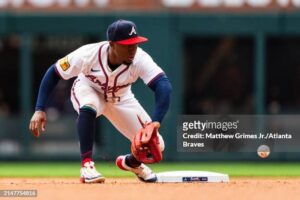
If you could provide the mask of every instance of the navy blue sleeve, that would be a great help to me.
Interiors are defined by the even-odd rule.
[[[156,77],[154,81],[151,81],[151,82],[148,86],[154,91],[155,95],[155,107],[154,112],[152,116],[152,121],[157,121],[161,123],[165,115],[168,110],[170,102],[171,96],[172,88],[171,84],[169,80],[165,74],[162,74],[158,76],[160,77]]]
[[[57,73],[55,69],[55,65],[52,65],[47,71],[44,76],[41,82],[38,95],[37,101],[36,105],[35,110],[40,110],[44,111],[45,110],[47,101],[50,95],[61,78],[60,77]]]

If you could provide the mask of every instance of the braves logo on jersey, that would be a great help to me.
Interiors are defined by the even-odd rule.
[[[112,86],[108,86],[106,90],[106,83],[101,83],[99,79],[96,77],[92,75],[86,75],[86,77],[94,83],[98,84],[101,88],[101,89],[107,93],[114,93],[118,92],[121,88],[124,88],[130,85],[132,84],[130,83],[123,85]]]
[[[110,71],[107,63],[109,42],[99,42],[101,43],[88,44],[74,51],[67,55],[69,66],[63,69],[60,65],[59,60],[56,65],[57,70],[63,79],[69,79],[76,76],[85,83],[101,93],[106,97],[114,97],[130,95],[132,94],[130,85],[140,77],[146,85],[159,74],[163,73],[162,69],[156,64],[148,54],[138,47],[135,57],[133,61],[129,66],[124,64],[120,66],[114,71]],[[134,26],[129,34],[135,34],[136,31]]]

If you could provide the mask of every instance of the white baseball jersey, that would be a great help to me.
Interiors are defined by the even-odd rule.
[[[108,54],[109,42],[103,42],[85,45],[72,52],[65,57],[57,61],[56,66],[56,70],[61,77],[66,80],[77,76],[77,78],[74,82],[71,92],[71,100],[76,111],[79,113],[79,109],[83,106],[91,106],[96,110],[97,116],[104,115],[110,120],[119,131],[129,139],[133,138],[135,133],[141,128],[141,126],[137,118],[137,114],[145,122],[149,122],[152,120],[135,98],[131,90],[131,84],[135,82],[139,77],[143,80],[145,84],[149,84],[153,80],[164,72],[145,51],[138,47],[133,62],[129,65],[123,64],[113,71],[109,68],[108,61]]]
[[[107,60],[108,60],[108,52],[109,42],[101,42],[99,43],[89,44],[81,47],[60,60],[56,64],[56,68],[62,78],[67,79],[78,76],[79,80],[85,81],[89,85],[104,95],[106,94],[109,97],[117,96],[118,97],[125,97],[132,94],[131,89],[131,84],[136,81],[140,77],[146,85],[157,76],[163,72],[161,68],[155,63],[149,55],[140,48],[138,48],[132,64],[130,66],[123,64],[113,71],[109,68]]]

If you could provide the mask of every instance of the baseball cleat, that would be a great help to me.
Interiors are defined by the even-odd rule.
[[[137,168],[133,168],[127,165],[125,162],[126,155],[121,155],[116,159],[116,163],[117,167],[118,167],[122,170],[129,171],[133,172],[139,179],[140,180],[144,182],[156,182],[157,180],[156,174],[148,167],[146,165],[142,164],[138,167]]]
[[[105,179],[96,169],[93,161],[88,161],[90,162],[85,162],[83,166],[80,170],[80,182],[83,183],[104,183]]]

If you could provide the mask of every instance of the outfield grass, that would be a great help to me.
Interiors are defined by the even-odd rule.
[[[300,176],[300,163],[288,163],[270,162],[266,163],[244,162],[195,162],[191,163],[162,163],[150,166],[156,172],[183,170],[188,170],[211,171],[225,173],[229,174],[230,176],[241,177],[248,177],[255,176],[253,177],[265,176],[269,177],[288,176],[290,177],[295,176]],[[74,163],[70,162],[65,163],[57,162],[0,162],[0,177],[78,177],[79,175],[80,164],[78,162]],[[125,172],[120,170],[111,162],[97,162],[96,167],[105,177],[133,177],[132,173]]]

